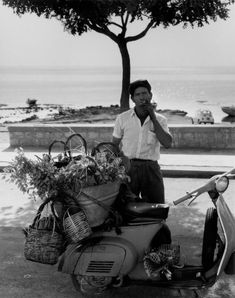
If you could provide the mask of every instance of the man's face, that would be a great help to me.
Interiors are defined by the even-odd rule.
[[[150,102],[152,98],[152,93],[148,91],[148,89],[144,87],[139,87],[137,88],[136,88],[132,97],[132,99],[136,106],[141,106],[150,103]]]

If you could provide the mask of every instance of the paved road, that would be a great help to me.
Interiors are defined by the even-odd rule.
[[[26,261],[22,254],[24,240],[20,228],[31,222],[36,210],[36,204],[30,201],[17,190],[15,186],[7,183],[0,179],[0,250],[0,298],[35,298],[39,297],[48,298],[70,298],[81,297],[81,295],[74,290],[69,276],[57,272],[57,267],[38,264]],[[182,252],[187,260],[188,257],[187,250],[184,246],[195,243],[199,246],[194,251],[190,251],[190,255],[193,256],[195,262],[197,262],[200,256],[200,243],[202,236],[204,217],[207,207],[212,206],[206,194],[200,197],[197,201],[190,206],[171,206],[168,219],[168,223],[173,233],[173,240],[177,241],[184,238],[182,245]],[[136,287],[131,289],[127,288],[123,289],[119,289],[111,296],[116,298],[131,297],[139,298],[146,297],[159,297],[178,297],[182,294],[188,297],[193,297],[195,293],[187,292],[179,293],[178,291],[160,290],[145,287],[143,288]],[[185,192],[196,188],[206,181],[205,179],[199,179],[167,178],[165,181],[166,194],[167,202],[172,205],[172,201],[185,194]],[[202,296],[206,298],[230,298],[235,297],[235,277],[232,277],[224,275],[216,285]],[[234,179],[225,194],[229,206],[235,215],[235,199],[234,195],[235,185]]]

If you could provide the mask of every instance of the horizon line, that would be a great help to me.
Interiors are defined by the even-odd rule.
[[[0,68],[69,68],[73,69],[78,68],[122,68],[122,66],[120,65],[35,65],[1,65],[0,63]],[[160,66],[146,65],[139,65],[131,66],[131,68],[159,68],[159,69],[163,68],[167,68],[171,69],[176,68],[224,68],[222,67],[229,68],[234,68],[235,64],[231,65],[224,64],[222,65],[182,65],[167,66],[158,65]]]

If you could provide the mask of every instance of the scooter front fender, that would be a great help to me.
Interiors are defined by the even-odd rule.
[[[216,203],[217,207],[217,210],[219,218],[225,238],[225,247],[217,272],[217,278],[222,273],[227,265],[232,254],[235,250],[235,232],[234,234],[235,228],[235,221],[234,217],[224,199],[222,195],[220,195]]]

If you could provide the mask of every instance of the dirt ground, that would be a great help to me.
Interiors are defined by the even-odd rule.
[[[81,294],[74,290],[70,276],[57,272],[57,265],[50,266],[26,261],[23,255],[24,241],[24,236],[21,229],[32,222],[38,204],[28,200],[27,197],[20,193],[14,185],[6,183],[4,180],[0,179],[0,253],[0,297],[5,298],[36,298],[40,297],[49,298],[68,298],[81,297]],[[205,179],[199,179],[167,178],[165,181],[166,195],[167,201],[171,206],[167,221],[173,235],[173,241],[181,244],[181,253],[184,257],[185,262],[196,263],[200,263],[201,251],[201,244],[205,211],[211,204],[206,195],[202,195],[202,197],[190,207],[186,206],[173,206],[172,201],[205,182]],[[158,289],[143,287],[117,289],[110,297],[118,298],[125,297],[151,297],[179,297],[182,295],[189,297],[196,297],[194,292],[180,292],[176,290]],[[210,289],[208,293],[204,293],[202,297],[209,298],[230,298],[234,297],[235,289],[235,277],[232,277],[224,275],[216,285]],[[231,185],[226,194],[227,202],[235,215],[235,203],[233,199],[232,193],[235,187],[235,181],[231,181]]]

